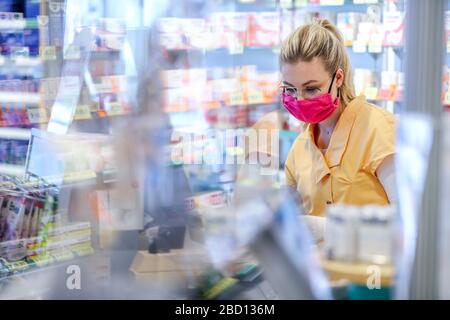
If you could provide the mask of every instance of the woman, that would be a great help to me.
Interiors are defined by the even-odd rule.
[[[375,204],[386,205],[395,201],[394,161],[395,121],[394,115],[381,108],[367,102],[364,96],[355,97],[350,61],[341,36],[336,27],[326,20],[320,20],[299,28],[289,36],[282,46],[281,54],[282,92],[283,105],[293,116],[307,124],[304,131],[295,141],[288,156],[285,166],[287,184],[297,190],[302,197],[307,214],[323,216],[327,205],[338,203],[357,205]]]

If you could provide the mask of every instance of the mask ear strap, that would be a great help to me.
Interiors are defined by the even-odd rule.
[[[331,93],[331,89],[335,79],[336,75],[337,72],[336,71],[333,75],[332,81],[329,87],[328,93]]]

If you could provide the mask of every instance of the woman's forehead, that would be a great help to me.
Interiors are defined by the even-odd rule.
[[[283,64],[281,68],[282,80],[296,86],[301,86],[305,83],[312,80],[321,81],[328,77],[328,73],[325,68],[323,63],[319,58],[315,58],[310,61],[300,61],[294,64]]]

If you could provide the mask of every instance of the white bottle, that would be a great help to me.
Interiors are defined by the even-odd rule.
[[[381,206],[371,205],[363,208],[361,217],[360,226],[358,234],[359,241],[358,246],[358,257],[360,261],[368,263],[383,264],[387,264],[392,263],[393,249],[393,223],[394,209],[390,206]]]
[[[328,258],[331,259],[347,262],[352,262],[356,260],[357,256],[357,229],[359,212],[358,207],[342,205],[337,205],[333,206],[330,206],[327,211],[327,220],[325,230],[325,252]]]

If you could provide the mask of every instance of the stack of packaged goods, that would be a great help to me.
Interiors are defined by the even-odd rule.
[[[122,19],[107,18],[103,18],[96,21],[95,36],[95,42],[94,51],[120,51],[123,47],[125,43],[126,33],[126,22]]]
[[[58,193],[51,189],[35,190],[16,185],[11,181],[3,180],[0,198],[0,278],[20,273],[36,267],[44,267],[54,263],[66,261],[76,257],[91,254],[93,250],[90,237],[91,231],[89,223],[83,223],[63,224],[62,217],[58,209]],[[16,191],[21,188],[21,192]]]
[[[4,139],[0,139],[0,163],[3,163],[15,165],[25,165],[26,157],[28,149],[28,141],[24,140]]]
[[[231,54],[241,54],[246,47],[273,47],[279,44],[280,36],[279,27],[280,17],[278,12],[268,12],[215,12],[205,19],[201,19],[166,17],[160,19],[158,27],[162,46],[169,50],[202,49],[215,50],[213,49],[227,48]]]
[[[210,208],[219,208],[228,205],[228,198],[226,192],[221,190],[216,191],[204,192],[197,193],[192,197],[186,199],[185,201],[186,211],[193,211],[195,210],[200,211]]]
[[[74,223],[54,228],[47,233],[46,246],[47,253],[51,256],[58,262],[70,260],[78,256],[85,256],[93,253],[91,242],[91,228],[89,222],[82,222],[78,223]]]
[[[27,1],[23,12],[0,12],[0,104],[1,102],[0,122],[3,127],[29,127],[35,125],[33,115],[38,110],[39,100],[39,96],[38,79],[41,74],[42,63],[39,57],[39,30],[34,24],[35,19],[39,14],[39,3]],[[19,8],[2,0],[2,6],[0,10],[4,11],[15,10]]]
[[[234,107],[250,105],[256,105],[271,104],[277,102],[277,85],[278,76],[276,72],[264,72],[258,71],[257,67],[253,65],[245,65],[240,67],[230,68],[216,68],[209,70],[203,68],[193,69],[181,69],[167,70],[163,71],[161,75],[165,90],[163,91],[164,109],[165,112],[183,112],[197,110],[206,110],[215,111],[222,106]],[[233,109],[227,109],[230,114]]]
[[[445,65],[443,69],[443,82],[442,97],[443,103],[447,108],[448,111],[450,104],[450,67],[447,65]]]
[[[393,206],[384,206],[372,205],[362,206],[336,205],[328,207],[327,214],[327,219],[325,229],[325,239],[324,248],[325,254],[328,259],[351,263],[384,264],[388,265],[393,263],[393,255],[395,239],[394,210]]]
[[[205,211],[212,210],[222,208],[228,206],[229,198],[226,192],[222,190],[215,190],[217,191],[201,192],[197,193],[193,196],[185,199],[185,208],[186,210],[194,220],[201,221],[201,225],[204,226],[205,224]]]

